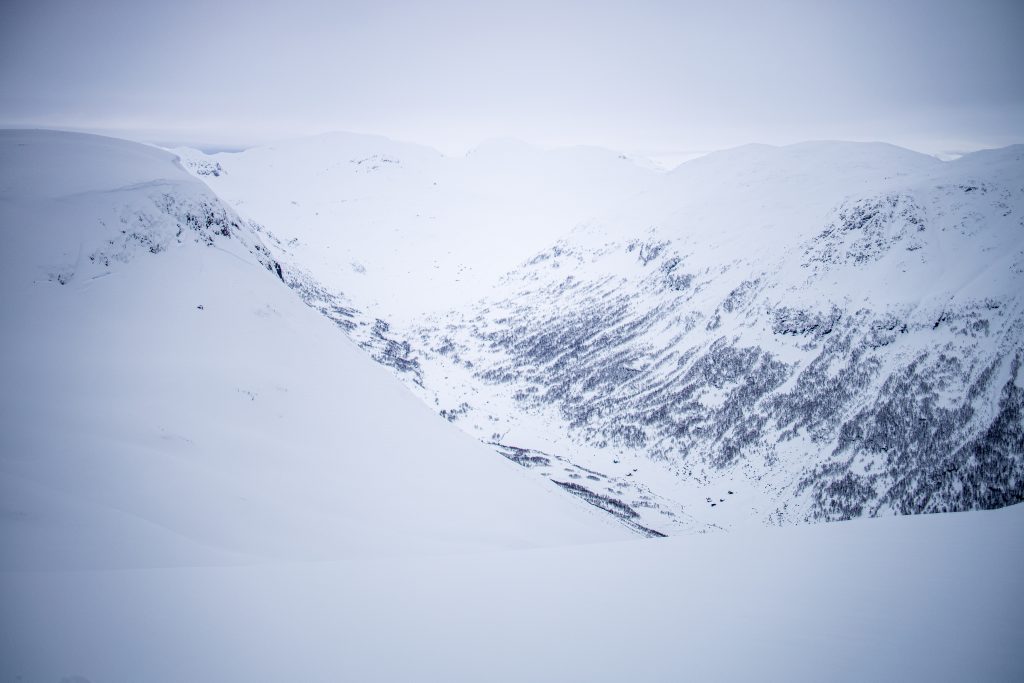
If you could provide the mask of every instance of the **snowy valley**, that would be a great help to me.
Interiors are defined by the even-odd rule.
[[[1024,270],[1024,148],[978,152],[951,163],[883,144],[821,142],[779,148],[757,145],[719,152],[662,173],[617,154],[587,149],[545,151],[506,141],[487,144],[462,159],[426,155],[421,148],[361,136],[328,136],[229,154],[182,153],[197,172],[214,163],[221,173],[203,178],[231,204],[265,226],[291,286],[396,373],[440,414],[505,456],[646,532],[673,534],[743,526],[999,507],[1024,498],[1024,434],[1021,429],[1022,277]],[[489,188],[486,205],[473,209],[482,187]],[[423,227],[427,214],[450,231]],[[363,159],[389,159],[364,170]]]
[[[751,146],[714,153],[669,171],[596,147],[547,150],[499,139],[458,158],[380,137],[334,134],[215,154],[53,131],[2,131],[0,135],[0,233],[3,239],[0,476],[0,681],[408,680],[1014,680],[1024,674],[1020,576],[1024,556],[1024,487],[1024,147],[985,151],[948,162],[887,145],[851,143]]]

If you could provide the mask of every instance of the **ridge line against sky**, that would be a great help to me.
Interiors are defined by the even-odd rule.
[[[0,30],[0,126],[64,128],[174,145],[232,148],[337,130],[415,141],[457,156],[490,137],[512,136],[542,147],[593,145],[657,159],[692,154],[754,142],[784,144],[813,139],[883,141],[939,156],[1024,142],[1024,3],[1008,0],[920,0],[844,2],[551,2],[332,2],[308,0],[254,7],[238,1],[162,3],[125,1],[15,0],[5,4]]]
[[[446,153],[431,145],[414,141],[397,139],[376,133],[362,133],[338,130],[269,139],[249,144],[227,144],[198,142],[178,139],[162,140],[138,131],[112,131],[83,128],[50,126],[14,125],[5,126],[0,123],[0,131],[30,130],[91,135],[145,144],[172,151],[184,149],[193,149],[209,155],[221,153],[236,153],[263,147],[269,148],[334,135],[341,135],[365,138],[377,138],[388,143],[426,149],[445,157],[454,158],[467,157],[495,142],[510,141],[541,153],[556,152],[577,149],[592,149],[618,155],[654,170],[665,172],[674,170],[686,162],[717,153],[726,153],[746,147],[759,146],[781,149],[803,145],[838,143],[894,145],[888,142],[876,140],[801,140],[779,144],[751,142],[716,149],[698,150],[660,150],[647,153],[634,151],[628,153],[607,147],[585,144],[541,145],[511,137],[490,138],[470,147],[463,153]],[[1013,143],[1000,147],[981,147],[959,150],[932,152],[893,145],[897,148],[934,157],[942,161],[952,161],[977,151],[1003,149],[1024,143]]]

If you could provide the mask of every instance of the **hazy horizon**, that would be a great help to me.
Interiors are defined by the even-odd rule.
[[[72,129],[167,144],[235,148],[337,130],[371,134],[433,146],[447,154],[461,154],[486,139],[509,136],[543,147],[593,145],[654,158],[686,156],[748,143],[784,144],[819,139],[887,142],[930,154],[958,153],[1024,141],[1024,42],[1024,7],[1012,1],[827,4],[805,2],[761,3],[555,3],[328,3],[317,0],[254,8],[235,2],[162,5],[113,1],[85,4],[60,1],[8,4],[0,44],[0,126]]]

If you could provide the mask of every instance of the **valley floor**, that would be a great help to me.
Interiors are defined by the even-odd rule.
[[[305,563],[104,571],[0,572],[0,681],[413,681],[689,681],[708,680],[1007,681],[1024,679],[1024,586],[1024,505],[996,511],[890,518],[713,535],[589,544],[539,549]]]

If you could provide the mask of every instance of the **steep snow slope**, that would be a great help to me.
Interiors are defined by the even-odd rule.
[[[4,132],[0,134],[0,223],[3,243],[0,315],[4,331],[0,359],[0,505],[0,567],[32,569],[153,567],[338,558],[370,554],[436,553],[596,541],[625,537],[629,532],[549,485],[544,487],[440,419],[281,283],[279,267],[249,226],[164,151],[106,138],[49,132]]]
[[[546,151],[512,140],[493,140],[461,157],[446,157],[431,149],[372,136],[334,133],[250,149],[240,153],[206,155],[189,149],[176,150],[192,170],[241,213],[265,226],[268,243],[282,260],[299,266],[330,292],[344,293],[349,305],[398,323],[413,315],[470,302],[501,273],[548,244],[569,227],[646,188],[656,173],[616,153],[592,147]]]
[[[900,681],[1018,681],[1024,678],[1024,616],[1020,578],[1024,565],[1024,508],[884,519],[705,536],[448,556],[236,567],[0,574],[0,679],[26,681],[240,681],[263,680],[340,681]]]
[[[473,308],[428,318],[413,345],[420,372],[417,388],[448,417],[545,477],[561,481],[584,498],[604,497],[608,506],[649,528],[669,532],[765,521],[780,522],[993,507],[1024,499],[1024,433],[1022,429],[1024,334],[1024,152],[1020,147],[980,153],[947,163],[883,144],[809,143],[783,148],[751,146],[714,154],[683,165],[598,221],[590,222],[512,271]]]

